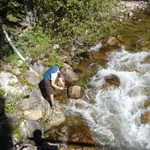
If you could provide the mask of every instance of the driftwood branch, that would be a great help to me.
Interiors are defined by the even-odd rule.
[[[13,44],[9,36],[4,27],[3,25],[2,28],[2,29],[5,36],[8,42],[14,51],[19,57],[19,58],[25,62],[26,62],[26,60],[17,49]]]
[[[17,55],[23,62],[28,64],[29,66],[30,71],[32,71],[36,76],[40,76],[39,75],[30,65],[22,55],[16,47],[15,47],[10,38],[3,25],[2,26],[2,30],[8,42],[14,51]]]

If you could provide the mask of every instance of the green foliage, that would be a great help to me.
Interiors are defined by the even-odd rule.
[[[49,42],[49,37],[43,33],[44,32],[40,29],[42,28],[37,28],[39,29],[31,30],[22,38],[26,37],[26,39],[27,37],[29,41],[28,44],[28,48],[26,50],[26,55],[30,57],[35,60],[40,59],[38,58],[43,58],[45,55],[49,53],[48,48],[49,50],[51,46]]]
[[[6,20],[7,19],[12,22],[16,22],[18,20],[22,20],[21,16],[19,16],[23,14],[23,10],[24,6],[22,2],[17,0],[0,0],[0,13],[3,18],[4,16]]]
[[[13,65],[17,65],[17,63],[19,59],[19,58],[16,54],[12,54],[10,55],[5,58],[7,62],[9,62]]]
[[[71,42],[76,39],[85,43],[86,44],[90,44],[97,41],[101,38],[113,33],[113,32],[120,23],[119,21],[115,21],[115,17],[117,13],[116,8],[117,3],[121,0],[118,0],[75,0],[43,0],[44,1],[38,0],[27,0],[23,2],[15,0],[7,1],[8,5],[7,7],[11,10],[7,12],[7,17],[14,22],[18,20],[16,19],[22,18],[26,23],[26,9],[31,3],[36,11],[36,17],[39,17],[36,28],[31,29],[24,33],[22,31],[15,28],[11,28],[10,32],[13,36],[11,37],[15,45],[23,54],[23,55],[31,58],[35,61],[42,59],[46,57],[48,58],[48,64],[59,64],[62,62],[59,58],[59,53],[53,50],[52,47],[55,43],[63,44],[67,44]],[[20,16],[24,14],[24,17],[20,17]]]
[[[5,95],[5,91],[1,89],[0,90],[0,98],[1,98]]]
[[[17,22],[18,20],[16,17],[11,14],[9,14],[8,13],[7,18],[10,22]]]
[[[35,88],[36,90],[36,86],[29,83],[26,85],[28,85],[28,89],[30,92],[34,90]]]
[[[19,126],[17,126],[13,129],[12,130],[12,134],[19,140],[23,140],[24,138],[21,133]]]
[[[58,66],[62,66],[63,63],[62,63],[60,55],[55,51],[53,50],[49,55],[49,62],[48,66],[57,65]]]
[[[19,78],[20,83],[23,85],[27,85],[28,86],[28,90],[31,91],[33,91],[36,87],[36,86],[30,83],[25,79],[23,73]]]
[[[16,110],[16,101],[6,101],[5,108],[5,112],[8,113],[14,113]]]
[[[143,14],[139,14],[139,13],[135,15],[138,19],[136,20],[134,19],[133,21],[132,19],[125,22],[124,23],[121,27],[122,28],[118,28],[117,32],[120,36],[122,41],[125,42],[126,47],[130,50],[134,51],[138,51],[142,49],[142,47],[145,47],[145,50],[149,51],[150,45],[150,35],[148,31],[150,30],[150,21],[149,16]]]
[[[42,28],[35,28],[30,30],[20,37],[17,36],[19,31],[17,30],[11,30],[11,31],[16,37],[13,41],[15,45],[19,50],[22,49],[22,51],[23,55],[30,58],[35,61],[46,57],[47,59],[47,61],[43,62],[43,64],[48,65],[62,65],[61,57],[60,56],[58,52],[52,49],[52,47],[56,41],[57,40],[52,40],[52,39],[49,35],[45,34],[42,30]],[[13,55],[11,55],[6,59],[10,62],[15,65],[17,62],[17,57],[14,53]],[[22,73],[26,71],[27,70],[27,66],[25,64],[23,67],[22,65],[20,69]]]
[[[43,16],[44,20],[41,19],[41,22],[44,23],[43,26],[48,27],[50,27],[46,29],[51,30],[52,28],[51,34],[53,31],[55,35],[57,31],[57,37],[66,37],[71,39],[74,38],[80,38],[84,40],[87,36],[88,41],[89,41],[91,34],[96,36],[96,33],[100,33],[99,34],[111,32],[111,31],[117,23],[113,21],[113,20],[116,15],[116,4],[120,1],[118,0],[111,0],[113,1],[107,0],[75,0],[61,1],[57,0],[52,3],[45,0],[44,2],[48,5],[45,5],[50,13],[46,12],[48,16],[44,17]]]
[[[44,127],[46,127],[51,123],[52,119],[53,118],[50,118],[46,120],[43,122]]]

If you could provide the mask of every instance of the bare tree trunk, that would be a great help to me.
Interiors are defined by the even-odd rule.
[[[29,28],[35,27],[36,25],[36,23],[38,19],[37,14],[37,10],[36,10],[34,5],[32,1],[27,1],[25,6],[26,16],[26,23]]]
[[[4,27],[4,25],[2,25],[2,30],[8,42],[14,51],[25,64],[26,62],[29,66],[30,71],[32,71],[36,76],[40,76],[39,75],[32,67],[31,65],[30,67],[30,65],[27,61],[22,55],[16,47],[15,47],[10,38]]]
[[[14,51],[19,57],[19,58],[25,62],[26,60],[17,49],[13,44],[9,36],[8,35],[8,34],[5,29],[3,25],[2,26],[2,30],[5,35],[6,38],[10,45]]]

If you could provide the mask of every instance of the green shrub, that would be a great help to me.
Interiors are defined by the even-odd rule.
[[[21,140],[25,139],[24,138],[21,133],[19,126],[16,126],[13,130],[12,128],[12,133],[17,139],[21,141]]]
[[[66,40],[70,39],[71,40],[75,38],[81,40],[89,42],[93,42],[94,41],[92,37],[94,37],[94,39],[105,36],[106,33],[108,33],[112,32],[118,23],[114,21],[115,16],[117,16],[117,11],[116,7],[119,1],[120,0],[81,0],[73,0],[61,1],[57,0],[52,2],[44,1],[46,5],[43,9],[50,8],[43,14],[47,14],[48,15],[42,17],[41,22],[45,24],[41,25],[50,33],[55,37],[56,36],[55,40],[57,40],[62,37],[66,39]],[[62,41],[65,39],[61,40]]]
[[[5,95],[5,91],[1,89],[0,90],[0,98],[1,98]]]
[[[11,14],[9,14],[8,13],[7,18],[10,22],[17,22],[18,20],[16,17]]]
[[[6,101],[5,106],[5,112],[8,113],[14,113],[16,110],[16,101]]]
[[[37,13],[40,17],[35,28],[28,30],[25,32],[16,28],[10,28],[8,31],[12,34],[10,34],[15,46],[18,48],[23,55],[29,57],[34,61],[45,58],[49,58],[50,64],[57,64],[61,63],[59,59],[59,54],[55,51],[53,51],[53,45],[57,43],[62,45],[70,43],[75,39],[76,39],[90,45],[92,43],[97,41],[101,38],[106,36],[112,34],[117,27],[120,23],[116,18],[117,11],[116,10],[116,5],[120,0],[78,0],[68,0],[62,1],[58,0],[52,1],[45,0],[41,1],[37,0],[37,1],[31,0],[33,1],[26,1],[26,3],[19,3],[14,0],[11,5],[8,6],[13,10],[20,7],[24,10],[21,10],[25,12],[26,5],[30,3],[34,4],[34,9],[36,9]],[[17,18],[18,13],[17,16],[13,13],[10,18],[13,20],[13,16]],[[7,2],[10,4],[12,2]],[[25,20],[25,14],[24,17]],[[13,60],[13,58],[10,59]]]
[[[13,54],[12,54],[6,57],[5,60],[13,65],[17,65],[19,58],[15,53]]]

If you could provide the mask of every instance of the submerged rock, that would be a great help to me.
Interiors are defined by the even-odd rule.
[[[112,86],[117,87],[121,86],[120,85],[120,80],[118,76],[113,74],[106,76],[104,78],[105,83],[104,83],[101,88],[104,92],[105,91],[109,90]]]
[[[113,86],[118,86],[116,87],[120,86],[120,80],[118,76],[113,74],[110,75],[105,77],[104,78],[105,82]]]

